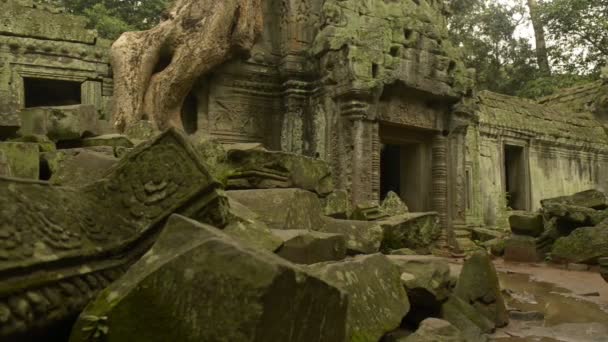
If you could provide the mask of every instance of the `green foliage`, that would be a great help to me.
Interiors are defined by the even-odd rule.
[[[139,30],[146,30],[155,25],[159,22],[162,15],[170,0],[147,0],[143,1],[139,0],[59,0],[68,11],[75,14],[83,15],[89,19],[89,27],[97,30],[102,38],[115,39],[122,33],[126,31]]]
[[[602,67],[606,65],[608,56],[608,0],[554,0],[544,4],[541,9],[541,14],[552,45],[551,58],[563,69],[571,73],[588,74],[597,75]]]
[[[540,11],[543,24],[548,37],[548,49],[554,73],[551,77],[542,76],[538,66],[535,51],[529,39],[514,37],[517,27],[530,20],[525,2],[515,2],[511,6],[491,0],[454,0],[451,5],[452,16],[449,20],[451,41],[465,50],[467,66],[477,70],[476,81],[478,90],[489,90],[505,94],[533,98],[549,95],[559,89],[598,79],[600,68],[605,65],[608,54],[608,0],[556,0],[541,3]]]

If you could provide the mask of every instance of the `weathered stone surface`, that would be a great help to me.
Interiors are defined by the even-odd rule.
[[[541,214],[535,213],[520,213],[509,216],[509,222],[511,230],[514,234],[536,237],[540,236],[544,230],[543,218]]]
[[[324,215],[340,219],[346,219],[350,216],[351,212],[351,204],[348,192],[344,190],[335,190],[323,199],[322,200],[324,211]]]
[[[351,216],[352,219],[356,220],[373,221],[378,220],[385,219],[389,217],[389,215],[381,210],[380,206],[377,201],[367,201],[365,202],[357,203],[355,207]]]
[[[189,139],[194,147],[195,150],[207,166],[214,177],[226,185],[229,176],[233,170],[230,165],[226,163],[227,159],[227,152],[220,142],[216,139],[207,135],[207,134],[200,133],[189,137]]]
[[[271,229],[289,229],[320,230],[323,225],[321,218],[322,209],[318,198],[314,193],[300,189],[260,189],[256,190],[234,190],[226,192],[229,197],[234,199],[247,207],[257,214]]]
[[[107,134],[104,135],[93,137],[83,139],[81,143],[82,147],[90,147],[103,146],[133,148],[134,144],[127,136],[119,134]]]
[[[0,176],[9,177],[12,175],[11,169],[8,160],[4,151],[0,150]]]
[[[52,141],[45,135],[25,135],[9,140],[13,142],[36,143],[38,146],[40,152],[52,152],[56,150],[56,144]]]
[[[315,192],[320,195],[326,195],[332,192],[334,188],[329,165],[324,161],[286,152],[273,152],[256,149],[247,150],[228,150],[228,162],[235,171],[229,176],[228,189],[275,188],[299,188]]]
[[[470,258],[466,260],[454,291],[454,295],[462,299],[467,303],[471,303],[476,309],[491,321],[498,327],[502,327],[508,324],[508,314],[504,300],[501,291],[497,273],[495,268],[490,258],[486,252],[475,252]]]
[[[588,208],[599,209],[608,209],[608,196],[604,193],[600,191],[596,190],[587,190],[568,196],[563,196],[554,198],[546,199],[541,200],[541,204],[544,208],[552,204],[562,204],[571,205]]]
[[[557,228],[563,233],[568,233],[576,228],[585,226],[596,225],[608,218],[608,210],[597,210],[585,207],[558,203],[551,203],[545,205],[543,209],[546,216],[557,218]]]
[[[498,230],[494,229],[479,228],[475,228],[471,230],[471,235],[472,239],[476,241],[485,242],[496,238],[500,238],[506,235],[502,232]]]
[[[562,262],[583,263],[593,264],[597,263],[598,258],[604,257],[608,257],[608,223],[604,223],[593,227],[584,227],[575,229],[570,235],[557,239],[552,248],[551,252],[551,256],[554,261]]]
[[[334,234],[303,230],[273,230],[273,234],[283,242],[281,247],[276,253],[285,259],[298,264],[312,264],[322,262],[343,260],[346,256],[346,242],[344,236],[340,234]]]
[[[128,126],[125,131],[125,135],[134,141],[138,142],[139,141],[143,141],[151,139],[156,136],[160,134],[161,132],[157,130],[151,122],[147,120],[140,120],[132,125]]]
[[[233,199],[229,199],[229,224],[224,228],[224,232],[236,239],[246,244],[272,252],[274,252],[282,246],[283,242],[280,238],[276,237],[264,222],[259,219],[259,216],[237,201]]]
[[[384,256],[379,254],[365,256],[359,256],[339,262],[322,263],[309,266],[306,268],[323,279],[348,293],[349,305],[347,325],[349,333],[347,340],[362,342],[377,342],[384,334],[397,328],[410,308],[408,298],[400,279],[399,269]]]
[[[482,246],[489,250],[493,256],[503,256],[505,252],[505,250],[506,238],[496,238],[498,239],[493,239],[482,243]]]
[[[390,216],[393,216],[405,214],[409,212],[409,210],[407,206],[399,196],[394,191],[389,191],[385,198],[381,203],[380,208],[384,213]]]
[[[379,251],[383,237],[383,228],[376,222],[348,220],[342,220],[326,217],[322,217],[322,225],[320,230],[327,233],[342,234],[346,239],[346,246],[348,255],[363,254],[371,254]]]
[[[418,248],[430,248],[436,243],[441,234],[441,230],[437,213],[432,212],[430,213],[411,213],[394,216],[378,221],[383,230],[383,239],[381,247],[382,251],[387,252],[394,249],[407,248],[417,249]]]
[[[39,177],[39,149],[37,144],[32,143],[10,142],[0,142],[0,149],[3,153],[6,161],[10,168],[12,177],[37,180]]]
[[[0,140],[3,140],[7,138],[13,137],[19,129],[21,125],[21,120],[18,114],[18,108],[15,106],[2,106],[2,102],[0,102]]]
[[[201,196],[216,197],[219,185],[207,172],[183,137],[174,130],[169,130],[157,138],[136,148],[112,168],[104,178],[83,188],[53,186],[47,183],[0,178],[0,269],[4,279],[0,284],[0,304],[3,314],[3,322],[0,326],[0,340],[19,340],[18,335],[34,327],[48,327],[79,312],[93,295],[119,276],[124,267],[136,259],[147,249],[158,225],[174,212],[184,210],[193,199]]]
[[[110,154],[80,148],[74,149],[59,150],[54,152],[42,153],[41,158],[46,164],[51,176],[49,180],[52,184],[68,186],[83,186],[101,179],[108,171],[112,167],[120,160]]]
[[[448,298],[451,289],[450,282],[451,281],[449,265],[445,261],[434,257],[420,256],[387,256],[391,261],[398,266],[401,273],[401,280],[406,290],[412,308],[404,320],[411,324],[417,326],[423,320],[428,317],[437,317],[440,313],[442,303]]]
[[[411,249],[407,248],[402,248],[400,249],[392,250],[388,253],[391,255],[398,255],[405,256],[415,255],[419,254],[415,251]]]
[[[95,135],[98,131],[97,121],[98,115],[96,108],[91,105],[74,105],[70,106],[44,107],[25,108],[21,113],[22,123],[20,134],[25,135],[47,135],[52,141],[72,140],[79,139],[86,135]]]
[[[604,258],[599,258],[598,261],[600,268],[600,273],[606,282],[608,282],[608,257]]]
[[[494,331],[494,323],[478,311],[472,306],[456,296],[451,296],[442,306],[441,317],[459,329],[467,342],[484,342],[489,340],[484,334]]]
[[[182,341],[186,342],[211,341],[328,341],[345,341],[347,301],[343,292],[323,281],[303,272],[271,253],[245,247],[218,229],[175,215],[169,221],[155,245],[116,283],[104,290],[84,311],[72,331],[71,342],[90,341],[92,334],[100,331],[104,341]]]
[[[518,235],[513,235],[505,240],[504,249],[504,257],[506,261],[523,262],[537,262],[543,260],[543,254],[538,249],[536,239],[530,236]]]
[[[422,321],[415,333],[401,340],[403,342],[467,342],[461,332],[457,328],[447,321],[435,318],[428,318]]]

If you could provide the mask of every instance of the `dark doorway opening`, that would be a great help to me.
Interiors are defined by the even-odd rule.
[[[528,210],[528,204],[529,192],[527,178],[525,152],[523,146],[505,145],[504,154],[505,186],[507,197],[507,203],[510,208],[514,210]]]
[[[188,134],[193,134],[197,132],[198,126],[198,103],[197,98],[192,91],[186,98],[182,106],[181,114],[181,118],[184,130]]]
[[[427,210],[424,198],[426,197],[424,192],[426,188],[425,183],[423,153],[422,144],[418,143],[408,143],[396,145],[384,145],[381,156],[381,180],[380,178],[381,189],[380,198],[384,199],[390,190],[399,195],[412,211],[422,211]]]
[[[25,107],[28,108],[33,107],[75,105],[81,103],[81,83],[72,81],[46,79],[32,78],[24,78]]]
[[[401,149],[399,145],[384,145],[381,154],[381,190],[380,197],[382,201],[390,191],[400,194],[401,192]]]

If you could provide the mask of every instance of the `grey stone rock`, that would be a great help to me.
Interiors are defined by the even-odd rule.
[[[312,264],[322,262],[343,260],[346,256],[346,242],[344,236],[340,234],[334,234],[303,230],[273,230],[272,233],[282,241],[282,245],[276,253],[285,259],[298,264]]]
[[[359,256],[339,262],[322,263],[311,265],[307,267],[312,273],[343,290],[349,295],[348,326],[348,341],[377,342],[385,334],[399,327],[402,320],[409,310],[410,306],[407,295],[401,282],[398,268],[384,256],[380,254]]]
[[[513,235],[505,240],[504,255],[505,260],[517,262],[537,262],[542,261],[543,257],[542,253],[537,249],[537,241],[534,237],[519,235]]]
[[[274,234],[265,223],[260,220],[258,215],[234,199],[229,199],[229,224],[224,228],[224,232],[231,236],[237,240],[246,244],[272,252],[278,250],[284,242]]]
[[[22,122],[22,126],[20,130],[20,135],[45,135],[54,141],[74,140],[79,139],[87,135],[95,135],[99,132],[99,128],[97,124],[98,116],[97,111],[93,105],[74,105],[70,106],[44,107],[27,108],[21,112]]]
[[[0,142],[0,150],[4,155],[5,164],[9,166],[7,169],[10,169],[12,177],[37,180],[39,179],[39,166],[40,162],[39,157],[39,149],[38,145],[34,143],[14,142]]]
[[[535,213],[520,213],[509,216],[509,222],[511,229],[511,231],[515,234],[537,237],[541,235],[544,230],[544,227],[542,215]]]
[[[380,208],[384,213],[390,216],[393,216],[405,214],[409,212],[409,210],[407,206],[399,196],[394,191],[389,191],[385,198],[381,203]]]
[[[324,211],[324,215],[340,219],[346,219],[350,216],[351,212],[351,208],[350,199],[348,192],[344,190],[335,190],[323,199],[322,200]]]
[[[271,253],[245,247],[216,228],[174,215],[169,221],[153,248],[131,267],[121,279],[104,290],[81,314],[72,331],[70,342],[90,341],[94,333],[100,332],[104,341],[163,341],[257,341],[261,342],[274,341],[345,341],[347,302],[345,294],[333,286],[296,268],[288,262]]]
[[[599,209],[608,209],[608,196],[604,193],[600,191],[591,189],[593,190],[584,191],[568,196],[564,196],[552,198],[541,200],[541,205],[545,207],[552,204],[564,204],[571,205],[588,208]]]
[[[422,248],[430,248],[436,243],[441,234],[441,230],[437,213],[432,212],[428,213],[409,213],[391,217],[377,221],[383,230],[383,239],[381,249],[384,253],[394,249],[407,248],[415,249]]]
[[[40,157],[45,162],[51,176],[49,180],[52,184],[68,186],[83,186],[89,184],[102,178],[119,160],[111,154],[87,149],[67,149],[44,153]]]
[[[557,239],[552,248],[551,252],[551,256],[555,261],[562,262],[596,264],[599,258],[608,257],[608,223],[603,223],[594,227],[584,227],[574,230],[570,235]]]
[[[447,321],[435,318],[428,318],[422,321],[415,333],[403,339],[402,342],[467,342],[459,329]]]
[[[247,207],[254,212],[272,229],[320,230],[323,225],[321,218],[322,208],[319,200],[314,193],[300,189],[258,189],[256,190],[234,190],[226,192],[229,197],[234,199]]]
[[[342,234],[346,239],[346,246],[348,255],[363,254],[371,254],[379,251],[383,238],[383,229],[377,222],[369,221],[341,220],[327,217],[322,217],[322,225],[320,231],[328,233]]]
[[[471,303],[475,308],[492,322],[496,327],[502,327],[508,325],[508,314],[503,296],[502,295],[496,270],[489,256],[486,252],[475,252],[470,258],[466,260],[463,267],[456,286],[454,290],[454,295],[462,299],[467,303]]]
[[[478,311],[472,306],[456,296],[451,296],[442,306],[441,313],[441,317],[445,320],[449,322],[461,331],[467,342],[485,342],[489,340],[485,334],[494,331],[494,323]]]

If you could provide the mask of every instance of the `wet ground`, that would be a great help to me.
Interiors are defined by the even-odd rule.
[[[531,341],[554,342],[608,342],[608,284],[595,272],[577,272],[543,265],[527,264],[509,264],[497,260],[496,265],[511,315],[511,321],[508,327],[498,330],[492,337],[492,341],[509,342]]]

